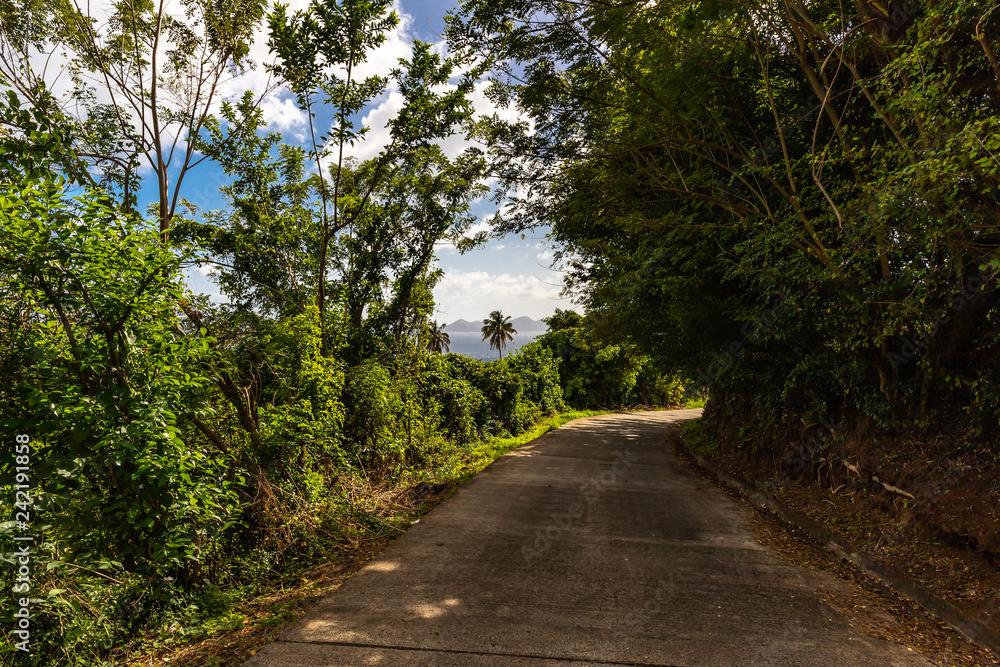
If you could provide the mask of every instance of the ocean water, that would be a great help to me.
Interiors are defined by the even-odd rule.
[[[490,348],[488,341],[482,341],[482,334],[477,332],[447,332],[450,337],[450,342],[449,352],[465,355],[478,359],[491,360],[499,358],[497,350]],[[533,340],[544,332],[527,332],[515,334],[514,341],[508,343],[503,351],[504,357],[511,351]]]

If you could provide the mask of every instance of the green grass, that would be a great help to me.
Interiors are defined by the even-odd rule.
[[[685,402],[684,408],[688,409],[695,408],[703,408],[706,404],[706,400],[702,398],[690,400]]]
[[[682,435],[684,442],[689,449],[702,455],[708,457],[714,454],[718,449],[718,443],[713,439],[709,438],[704,434],[701,419],[689,421],[682,426]]]
[[[516,436],[491,438],[473,448],[468,454],[468,461],[461,477],[463,481],[479,472],[497,458],[568,422],[580,418],[606,414],[610,411],[586,410],[572,410],[549,417],[540,422],[530,429]]]

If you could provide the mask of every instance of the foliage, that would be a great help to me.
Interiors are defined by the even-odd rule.
[[[9,430],[33,434],[38,443],[38,477],[51,485],[39,496],[46,519],[74,539],[68,544],[77,559],[95,563],[111,550],[129,571],[149,576],[177,576],[199,551],[197,535],[210,540],[223,529],[234,506],[230,476],[224,473],[226,454],[191,445],[192,421],[205,411],[199,391],[207,381],[195,370],[210,351],[204,339],[186,335],[178,324],[174,302],[179,296],[179,261],[146,230],[118,217],[99,198],[67,200],[58,184],[42,184],[19,191],[8,189],[0,195],[0,213],[5,234],[1,271],[5,312],[16,313],[20,326],[10,331],[12,351],[23,363],[17,382],[23,405],[7,404],[4,411]]]
[[[49,561],[32,634],[38,664],[94,664],[134,648],[139,634],[173,618],[193,619],[200,605],[300,562],[314,562],[344,540],[346,525],[364,531],[396,530],[373,515],[355,489],[402,482],[462,459],[467,448],[496,432],[514,432],[561,405],[555,380],[542,361],[504,370],[503,381],[419,345],[434,310],[434,248],[471,225],[470,203],[482,195],[483,160],[473,151],[449,158],[437,144],[467,124],[478,67],[414,42],[411,56],[385,75],[357,81],[352,74],[397,20],[388,2],[317,2],[292,15],[279,5],[268,18],[277,74],[313,121],[318,110],[335,118],[331,134],[311,132],[306,147],[267,133],[259,99],[248,93],[212,114],[222,81],[248,67],[249,40],[265,15],[257,0],[221,5],[187,0],[177,17],[156,6],[112,7],[90,14],[71,4],[41,3],[0,6],[0,76],[12,92],[0,99],[0,168],[6,184],[0,198],[0,415],[6,432],[30,433],[36,450],[38,552],[32,559],[36,571]],[[344,147],[365,135],[351,123],[366,102],[385,91],[391,80],[404,100],[389,128],[390,142],[375,158],[361,162],[344,158]],[[223,176],[224,209],[204,211],[181,197],[180,185],[191,168],[210,159]],[[74,80],[66,96],[53,96],[43,74],[32,69],[42,51],[65,49]],[[209,266],[227,302],[215,303],[184,291],[180,272],[194,265]],[[157,187],[148,222],[137,215],[138,164],[148,160]],[[4,485],[11,479],[9,455],[0,466]],[[437,348],[446,349],[447,337],[437,330]],[[522,383],[539,397],[523,400]]]
[[[669,405],[678,403],[684,391],[683,384],[675,377],[658,372],[648,356],[639,353],[633,345],[602,342],[599,337],[600,323],[591,315],[584,317],[575,312],[559,310],[545,320],[549,330],[532,343],[547,349],[559,362],[560,382],[566,399],[571,405],[587,407],[604,407],[638,402],[643,404]]]
[[[31,525],[38,529],[36,569],[48,560],[47,570],[68,566],[113,572],[138,584],[148,605],[168,597],[174,581],[189,583],[197,577],[196,563],[237,517],[238,501],[234,488],[244,480],[230,468],[230,454],[205,443],[196,426],[209,410],[203,395],[208,382],[199,369],[213,353],[205,338],[189,335],[179,324],[176,302],[182,295],[179,256],[161,246],[157,232],[118,215],[99,192],[80,198],[67,197],[60,181],[43,181],[0,192],[0,228],[4,229],[0,259],[0,312],[4,312],[4,388],[0,413],[5,433],[29,433],[33,449],[29,474],[33,497]],[[75,605],[51,591],[43,591],[37,632],[61,623],[60,616]],[[14,479],[13,438],[7,438],[0,472],[5,481]],[[65,637],[71,647],[74,632]],[[142,606],[133,615],[143,618]]]
[[[424,335],[425,344],[428,350],[440,353],[448,352],[451,341],[448,333],[444,331],[445,325],[440,325],[436,322],[430,322],[427,326]]]
[[[568,289],[584,303],[600,339],[652,357],[657,366],[699,378],[711,393],[707,414],[714,423],[756,420],[772,424],[834,413],[897,431],[966,411],[968,433],[985,437],[1000,428],[983,383],[996,366],[997,175],[997,45],[1000,15],[978,2],[739,2],[582,3],[560,6],[541,0],[467,0],[450,17],[449,36],[457,51],[487,59],[496,73],[490,94],[499,102],[522,108],[531,122],[482,121],[479,128],[509,207],[494,223],[503,232],[550,225],[569,273]],[[586,342],[558,333],[552,346],[584,348]],[[569,401],[594,390],[566,384]]]
[[[441,92],[440,87],[458,74],[459,66],[472,64],[432,53],[431,45],[414,40],[411,60],[390,73],[390,77],[374,75],[358,81],[355,70],[366,60],[368,52],[382,44],[399,21],[388,0],[314,0],[305,8],[290,15],[280,2],[269,16],[269,46],[278,59],[269,69],[286,82],[309,119],[311,156],[316,166],[320,201],[316,232],[316,301],[322,321],[326,317],[328,266],[335,265],[344,279],[340,286],[349,317],[358,330],[366,306],[379,299],[388,271],[396,273],[394,298],[384,311],[386,319],[397,319],[415,282],[426,273],[434,244],[453,227],[467,226],[468,201],[479,189],[475,182],[483,170],[481,162],[472,151],[450,162],[434,143],[449,136],[472,116],[468,95],[480,70],[473,66],[453,89]],[[370,102],[385,92],[391,76],[405,101],[398,115],[389,122],[391,140],[378,156],[351,170],[344,148],[362,139],[370,128],[355,128],[353,118]],[[313,121],[317,97],[330,107],[335,119],[329,134],[317,134]],[[324,174],[323,158],[332,158],[332,184]]]
[[[248,57],[253,36],[265,16],[266,4],[260,0],[183,0],[180,11],[163,3],[117,4],[91,14],[91,5],[45,0],[37,2],[4,2],[0,7],[0,76],[19,98],[17,104],[0,105],[0,126],[7,142],[19,145],[21,155],[53,149],[52,160],[74,178],[116,194],[120,209],[133,212],[139,183],[138,169],[144,161],[153,172],[157,187],[156,215],[163,238],[167,239],[179,203],[180,185],[200,160],[194,151],[198,138],[220,96],[223,82],[253,66]],[[55,52],[68,60],[67,68],[49,66]],[[31,116],[48,118],[44,132],[36,132]],[[58,79],[70,77],[69,92],[58,96],[53,91],[67,87]]]

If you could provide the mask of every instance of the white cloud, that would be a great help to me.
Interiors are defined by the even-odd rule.
[[[210,263],[207,263],[194,266],[194,271],[199,275],[207,277],[215,275],[219,273],[219,268],[217,265]]]
[[[360,125],[371,128],[363,141],[347,149],[348,154],[362,161],[373,158],[388,145],[390,138],[390,132],[387,126],[388,122],[397,116],[405,101],[401,93],[392,89],[388,94],[362,118]]]
[[[533,275],[516,275],[507,273],[491,274],[485,271],[452,271],[447,273],[437,287],[444,292],[454,291],[472,295],[476,298],[484,297],[513,298],[544,298],[558,296],[559,287],[547,285]]]
[[[402,11],[398,0],[393,3],[393,8],[399,17],[399,24],[392,30],[386,34],[386,40],[376,49],[369,53],[364,63],[355,68],[354,75],[360,79],[375,75],[382,76],[387,76],[392,69],[398,67],[400,59],[409,59],[411,55],[411,45],[414,35],[413,28],[414,18]]]
[[[434,289],[435,300],[448,321],[459,318],[470,319],[480,319],[493,310],[499,309],[513,316],[526,315],[535,318],[545,317],[552,314],[556,307],[565,308],[570,307],[560,297],[561,285],[546,283],[534,275],[521,275],[508,273],[492,274],[486,271],[467,271],[451,270],[446,272],[440,283]]]
[[[361,160],[368,159],[378,154],[390,142],[390,134],[386,124],[397,115],[405,101],[394,82],[390,82],[388,91],[362,119],[362,125],[371,128],[365,140],[350,149],[349,154]],[[372,54],[361,70],[367,74],[387,75],[392,68],[397,67],[399,58],[409,59],[411,52],[411,37],[409,33],[413,21],[411,17],[401,13],[401,22],[399,27],[391,33],[385,44]],[[496,115],[503,120],[513,122],[525,118],[518,108],[499,108],[487,97],[486,92],[489,85],[488,81],[478,81],[469,95],[475,115],[479,117]],[[439,141],[442,151],[450,158],[455,158],[475,143],[467,139],[463,133],[459,132]],[[432,52],[447,55],[447,45],[443,40],[432,45]],[[443,93],[458,88],[454,82],[434,87],[436,92]]]
[[[484,232],[488,234],[492,231],[492,221],[495,216],[493,215],[487,215],[472,225],[465,231],[464,236],[471,238],[475,237],[478,234]]]
[[[537,254],[536,259],[540,261],[547,261],[553,259],[553,254],[550,250],[546,250],[538,255]]]
[[[307,124],[308,120],[306,115],[297,105],[294,99],[277,94],[273,94],[260,102],[264,120],[267,124],[269,130],[281,132],[292,130],[293,134],[300,135],[294,130],[302,130]],[[305,140],[305,134],[296,137]]]

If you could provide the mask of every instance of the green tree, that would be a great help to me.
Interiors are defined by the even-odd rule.
[[[633,394],[640,372],[647,366],[648,358],[637,351],[634,345],[617,342],[602,342],[598,336],[599,325],[592,316],[583,317],[574,311],[557,309],[553,315],[543,320],[547,325],[547,331],[533,342],[550,351],[554,358],[559,360],[559,381],[566,399],[572,405],[582,407],[606,407],[628,403],[636,398]]]
[[[494,60],[493,96],[525,110],[532,123],[506,124],[494,119],[480,124],[494,170],[511,205],[496,222],[501,233],[550,224],[569,271],[569,286],[613,337],[695,376],[723,354],[732,361],[713,377],[713,396],[742,410],[741,419],[785,420],[804,412],[852,410],[888,428],[927,413],[935,396],[963,396],[985,409],[984,401],[941,384],[960,369],[970,384],[983,387],[983,371],[970,362],[995,335],[997,296],[992,278],[978,275],[995,257],[997,161],[985,152],[997,140],[996,47],[1000,17],[976,2],[857,3],[848,12],[840,2],[664,2],[646,5],[587,2],[559,7],[543,0],[467,1],[449,19],[452,45]],[[970,281],[977,287],[942,325],[933,320]],[[899,350],[909,345],[912,353],[902,365]],[[998,424],[989,410],[979,422]]]
[[[448,351],[450,346],[450,337],[448,333],[444,331],[445,325],[440,325],[436,322],[429,322],[425,335],[426,346],[429,351],[440,353],[444,353]]]
[[[501,311],[492,311],[489,318],[483,320],[483,325],[481,329],[483,341],[489,341],[491,349],[497,349],[501,359],[503,348],[505,348],[508,342],[512,342],[517,331],[514,329],[509,316],[504,316]]]
[[[162,238],[167,240],[180,200],[181,187],[190,170],[203,160],[195,151],[199,136],[219,101],[224,83],[255,65],[248,58],[252,38],[264,18],[266,3],[261,0],[183,0],[178,9],[165,2],[115,4],[100,12],[80,3],[43,0],[39,2],[8,2],[0,6],[0,77],[17,95],[18,103],[0,107],[0,121],[8,145],[34,146],[40,138],[24,120],[23,110],[49,118],[60,130],[69,151],[60,153],[65,174],[118,193],[120,207],[130,211],[134,208],[140,163],[146,162],[156,179],[156,218]],[[53,53],[63,53],[69,60],[70,92],[58,98],[52,91],[63,86],[64,69],[48,66]]]
[[[365,232],[379,228],[369,224],[373,201],[399,178],[399,172],[408,170],[411,178],[416,165],[426,174],[441,166],[442,155],[432,156],[434,141],[450,136],[458,125],[470,119],[472,109],[466,97],[481,69],[473,66],[453,90],[438,92],[433,89],[450,81],[460,62],[431,53],[430,44],[414,41],[411,61],[391,72],[407,102],[397,117],[390,121],[391,142],[374,161],[360,167],[354,188],[348,188],[346,147],[362,140],[370,128],[356,128],[353,119],[372,100],[384,92],[390,77],[374,75],[358,81],[355,71],[371,50],[384,42],[387,31],[399,24],[390,0],[313,0],[306,9],[288,15],[287,6],[279,3],[269,17],[270,45],[278,60],[270,69],[290,87],[310,122],[311,158],[316,166],[321,204],[318,237],[316,302],[322,319],[326,312],[328,268],[331,262],[331,245],[340,234],[346,256],[337,258],[341,275],[353,272],[365,245]],[[314,107],[318,100],[329,106],[335,120],[329,134],[318,134],[314,125]],[[347,286],[358,286],[367,293],[378,285],[370,276],[352,277]],[[332,185],[324,174],[324,159],[331,158]],[[355,320],[361,315],[355,306]]]
[[[0,311],[15,315],[4,318],[2,335],[15,364],[6,364],[0,416],[6,432],[30,434],[35,451],[33,474],[38,507],[52,527],[54,541],[80,565],[117,560],[124,569],[141,576],[155,593],[163,590],[170,578],[190,578],[206,544],[218,538],[234,517],[238,502],[233,488],[241,479],[228,465],[234,454],[229,443],[204,421],[210,412],[205,390],[211,385],[205,369],[214,353],[205,337],[187,335],[178,316],[176,301],[185,297],[180,278],[181,256],[160,244],[158,233],[122,217],[100,192],[72,199],[65,194],[62,183],[49,181],[0,190]],[[0,470],[12,474],[8,455]]]

